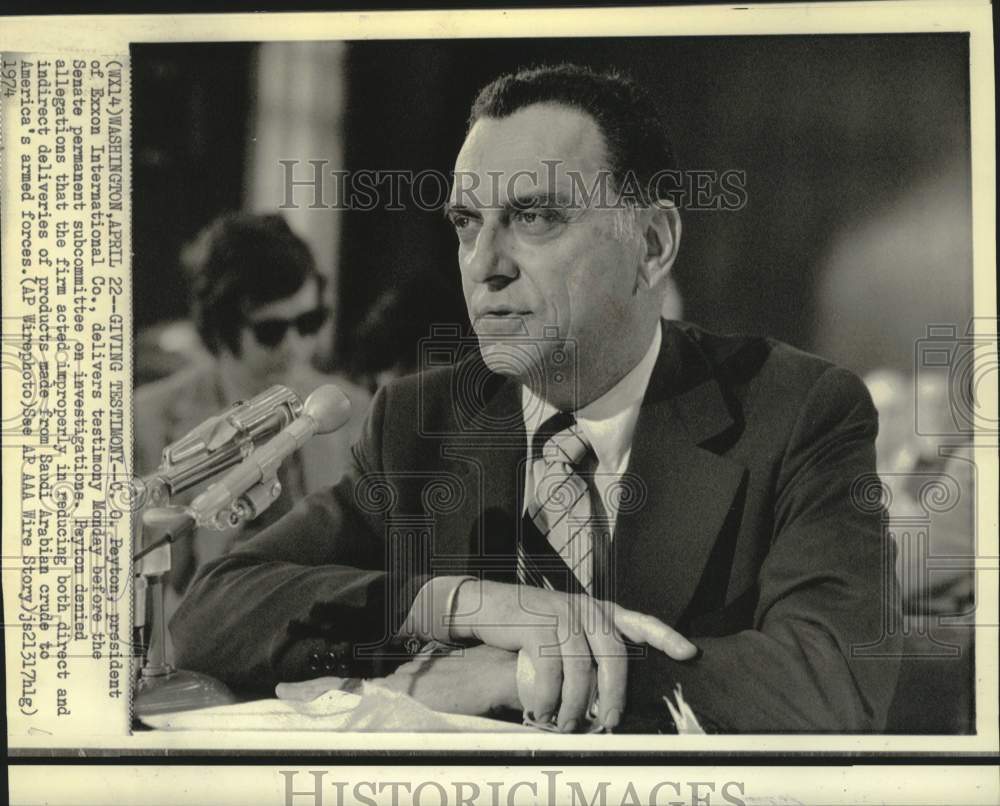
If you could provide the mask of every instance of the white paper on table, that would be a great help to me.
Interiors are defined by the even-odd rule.
[[[143,717],[144,725],[163,730],[251,731],[272,731],[459,732],[522,732],[530,730],[522,725],[473,716],[450,714],[433,711],[405,694],[395,692],[367,682],[362,685],[361,695],[333,689],[324,689],[321,679],[297,684],[280,684],[277,690],[281,699],[272,699]],[[318,696],[308,697],[318,691],[323,691]]]

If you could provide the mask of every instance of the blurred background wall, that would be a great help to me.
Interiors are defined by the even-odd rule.
[[[971,238],[967,42],[963,35],[917,35],[611,39],[476,40],[322,43],[147,45],[134,47],[135,323],[151,345],[163,340],[164,323],[185,317],[188,294],[177,256],[185,243],[218,212],[238,208],[277,209],[284,197],[282,158],[300,161],[295,177],[309,176],[307,160],[325,160],[331,170],[450,170],[463,137],[468,106],[477,89],[497,74],[521,65],[569,60],[628,70],[660,99],[683,168],[745,171],[748,202],[740,211],[689,211],[685,217],[681,252],[675,270],[686,319],[715,330],[765,333],[826,355],[861,373],[876,367],[913,369],[913,343],[931,322],[966,323],[971,313]],[[329,337],[328,363],[365,365],[365,346],[355,334],[374,301],[388,288],[404,286],[415,319],[464,321],[453,234],[437,212],[304,209],[309,196],[299,191],[300,209],[285,211],[289,222],[312,246],[329,277],[336,315]],[[183,330],[167,330],[166,344],[183,343]],[[411,337],[401,333],[394,349],[412,351]]]

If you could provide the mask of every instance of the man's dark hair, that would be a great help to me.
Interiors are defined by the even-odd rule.
[[[573,63],[524,69],[499,77],[481,90],[472,106],[468,123],[469,130],[481,117],[504,118],[534,103],[559,103],[589,114],[595,120],[605,140],[611,174],[618,191],[632,194],[636,201],[648,204],[655,200],[648,197],[651,180],[659,171],[677,171],[676,159],[666,129],[650,96],[629,77],[616,71],[599,72]]]
[[[182,257],[191,275],[193,296],[193,317],[199,334],[206,347],[215,355],[225,346],[237,357],[240,351],[239,333],[247,315],[252,309],[295,295],[309,279],[315,279],[321,299],[325,279],[317,272],[313,256],[307,244],[293,232],[281,216],[243,213],[227,213],[216,219],[202,231]]]

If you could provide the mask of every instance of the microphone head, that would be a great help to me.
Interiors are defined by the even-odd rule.
[[[315,434],[323,434],[335,431],[344,425],[349,421],[351,413],[351,405],[349,400],[342,390],[333,384],[326,384],[319,387],[309,395],[304,404],[303,414],[314,420],[317,426]]]

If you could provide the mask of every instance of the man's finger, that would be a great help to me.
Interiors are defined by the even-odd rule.
[[[589,644],[582,633],[578,632],[570,635],[560,648],[562,652],[562,671],[563,675],[562,700],[558,715],[558,727],[565,732],[572,732],[581,723],[589,707],[593,681],[594,665]]]
[[[627,672],[627,650],[613,626],[605,604],[594,602],[599,614],[595,628],[587,636],[597,667],[598,696],[600,708],[598,717],[602,725],[610,729],[616,727],[626,704]]]
[[[527,687],[528,693],[527,700],[521,700],[534,719],[545,722],[556,713],[560,701],[563,684],[563,663],[556,647],[555,634],[553,630],[545,655],[541,653],[538,644],[526,646],[521,652],[526,655],[533,676],[532,684]]]
[[[518,698],[523,708],[531,711],[534,695],[534,689],[537,677],[534,665],[528,652],[522,649],[518,653],[516,668],[516,686]],[[532,717],[536,716],[532,711]]]
[[[675,660],[688,660],[698,653],[697,647],[673,629],[654,617],[624,608],[618,605],[612,605],[615,626],[625,637],[636,643],[645,643],[663,652]]]

